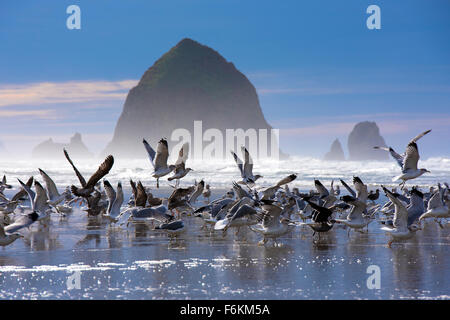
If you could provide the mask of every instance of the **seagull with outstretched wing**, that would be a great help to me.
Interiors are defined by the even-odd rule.
[[[232,150],[231,152],[241,174],[242,180],[242,181],[237,182],[241,184],[246,184],[252,187],[259,178],[262,178],[262,176],[257,174],[258,175],[253,175],[253,161],[247,149],[243,146],[241,148],[242,153],[244,157],[244,161],[242,161]]]
[[[408,179],[409,180],[414,179],[430,171],[424,168],[418,168],[419,153],[417,143],[418,140],[430,132],[432,130],[427,130],[418,135],[409,142],[406,148],[405,153],[401,155],[395,152],[393,148],[389,147],[390,148],[375,146],[374,149],[378,149],[388,151],[391,155],[397,162],[401,168],[402,174],[397,176],[393,178],[393,181],[403,180],[399,185],[404,185]]]
[[[177,167],[174,165],[167,165],[167,161],[169,156],[167,139],[162,138],[158,143],[156,153],[147,141],[143,138],[143,143],[146,150],[148,154],[150,162],[154,169],[152,176],[157,179],[157,188],[159,188],[159,178],[167,175],[173,171]]]

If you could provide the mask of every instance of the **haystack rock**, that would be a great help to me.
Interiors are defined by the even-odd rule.
[[[345,160],[345,157],[343,149],[341,144],[339,140],[336,138],[332,144],[329,152],[325,154],[324,159],[325,160]]]
[[[37,158],[45,158],[60,159],[64,159],[63,150],[64,148],[68,151],[71,156],[78,158],[90,158],[94,156],[88,149],[85,145],[82,140],[81,134],[77,133],[73,136],[72,136],[69,143],[58,143],[54,142],[52,138],[50,138],[39,144],[32,150],[32,157]]]
[[[379,128],[375,122],[364,121],[356,124],[348,138],[348,147],[350,160],[388,160],[388,153],[377,150],[372,147],[377,146],[386,146],[384,138],[380,134]]]
[[[202,133],[211,128],[219,129],[225,140],[226,134],[226,129],[257,129],[266,129],[268,133],[267,138],[270,144],[270,132],[272,128],[265,119],[261,109],[255,88],[246,77],[216,51],[193,40],[187,38],[182,40],[174,47],[160,58],[144,73],[136,87],[132,88],[129,92],[119,119],[116,125],[112,141],[107,146],[103,153],[125,158],[138,157],[147,157],[142,141],[143,137],[154,147],[163,136],[168,139],[169,149],[176,144],[177,138],[172,141],[172,132],[177,129],[187,129],[191,136],[191,158],[196,157],[192,150],[198,150],[199,146],[195,146],[195,141],[200,138],[202,142],[201,150],[207,145]],[[201,121],[201,131],[194,132],[194,121]],[[224,155],[229,154],[229,150],[224,150]],[[201,137],[193,137],[200,133]],[[226,144],[223,140],[224,149]]]

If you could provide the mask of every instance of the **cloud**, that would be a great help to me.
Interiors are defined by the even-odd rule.
[[[88,80],[86,81],[50,82],[45,82],[25,84],[8,84],[0,85],[0,107],[16,105],[25,105],[32,106],[45,104],[64,103],[89,102],[111,100],[121,100],[125,98],[128,90],[137,84],[139,80],[102,81],[96,81]]]
[[[42,110],[0,110],[0,116],[1,118],[12,117],[24,117],[22,116],[33,117],[43,119],[57,119],[58,117],[55,112],[55,110],[49,109],[46,109]]]

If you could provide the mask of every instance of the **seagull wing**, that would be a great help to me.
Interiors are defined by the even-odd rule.
[[[34,182],[36,193],[36,195],[34,199],[34,207],[36,211],[43,212],[48,208],[48,206],[47,202],[48,198],[44,188],[43,187],[36,179]]]
[[[155,160],[154,166],[156,171],[160,169],[167,168],[167,162],[169,154],[168,151],[168,147],[167,140],[163,139],[161,139],[158,144],[157,146],[157,150]]]
[[[111,210],[111,209],[116,198],[116,193],[110,183],[106,180],[103,181],[106,194],[108,198],[108,204],[107,213],[110,214]]]
[[[318,213],[313,218],[314,223],[315,222],[326,222],[331,215],[332,215],[332,211],[330,209],[320,206],[315,203],[310,201],[310,200],[305,198],[304,200]]]
[[[367,187],[358,176],[353,178],[353,183],[356,191],[357,193],[357,198],[362,201],[364,202],[367,200],[368,196],[368,191]]]
[[[247,149],[243,146],[241,148],[242,153],[244,157],[244,169],[243,167],[244,175],[247,177],[252,177],[253,175],[253,162],[252,158],[249,153]]]
[[[441,196],[439,191],[436,191],[431,197],[429,201],[428,202],[427,210],[430,210],[438,208],[443,206],[443,202],[441,200]]]
[[[90,188],[95,186],[100,179],[101,179],[108,174],[112,167],[114,163],[114,159],[112,155],[109,155],[99,167],[96,172],[92,175],[88,182],[87,181],[86,187]]]
[[[34,202],[34,200],[36,196],[35,192],[33,192],[29,186],[25,184],[19,179],[18,180],[22,187],[24,189],[28,196],[30,203],[32,211],[35,211]]]
[[[241,174],[242,179],[243,178],[245,177],[244,172],[242,160],[232,151],[231,152],[238,167]]]
[[[145,189],[140,180],[137,185],[137,192],[135,200],[135,205],[145,207],[147,200],[147,194]]]
[[[155,169],[155,163],[154,161],[156,153],[154,150],[150,145],[145,139],[143,139],[143,143],[146,150],[148,154],[150,162]]]
[[[110,211],[109,214],[110,216],[114,218],[120,215],[120,209],[124,199],[124,196],[121,183],[119,181],[117,188],[116,196]]]
[[[410,142],[407,147],[407,148],[405,152],[405,157],[403,163],[403,171],[412,170],[417,170],[417,166],[419,158],[419,154],[417,144],[414,142]]]
[[[407,219],[408,217],[408,213],[406,208],[398,198],[391,192],[383,186],[382,187],[386,195],[394,205],[395,209],[394,213],[393,224],[397,229],[402,231],[407,230],[408,223]]]
[[[395,151],[393,148],[389,147],[390,148],[385,147],[381,147],[377,146],[373,148],[376,149],[378,149],[388,151],[391,155],[396,161],[401,168],[403,168],[403,163],[404,155],[401,155],[396,152]]]
[[[341,183],[353,197],[356,197],[356,192],[350,187],[341,179],[340,180]]]
[[[292,174],[284,178],[277,182],[276,186],[280,187],[281,186],[289,183],[293,181],[297,178],[297,175],[296,174]]]
[[[136,203],[137,189],[135,182],[131,179],[130,178],[130,183],[132,190],[133,196]]]
[[[84,178],[78,170],[73,163],[66,150],[64,148],[64,154],[66,158],[71,165],[75,172],[79,180],[82,187],[84,187],[86,186],[86,182]]]
[[[430,131],[431,133],[431,129],[426,131],[418,135],[414,138],[410,140],[410,143],[413,143],[411,142],[415,143],[421,138],[425,135],[429,133]]]
[[[323,198],[328,196],[329,195],[329,191],[327,190],[319,180],[315,179],[314,182],[316,188],[320,195],[320,198]]]
[[[56,198],[60,197],[60,195],[58,191],[54,182],[46,172],[41,169],[39,169],[41,175],[44,180],[46,187],[48,196],[50,200],[56,199]]]
[[[175,164],[177,166],[183,164],[185,164],[187,160],[189,152],[189,143],[187,142],[183,144],[179,152],[178,158]]]
[[[23,196],[27,195],[26,191],[22,188],[21,187],[20,191],[19,191],[12,197],[11,201],[16,201],[23,197]],[[33,183],[34,179],[32,176],[31,176],[27,182],[26,185],[29,187],[31,187]]]

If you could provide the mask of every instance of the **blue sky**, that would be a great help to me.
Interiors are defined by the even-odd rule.
[[[256,87],[266,119],[275,127],[281,129],[281,146],[287,153],[320,156],[326,152],[334,138],[338,137],[345,146],[348,133],[356,122],[365,120],[376,121],[388,145],[402,149],[410,138],[431,127],[434,131],[420,144],[423,158],[442,155],[450,157],[450,143],[441,143],[450,139],[450,1],[419,1],[225,1],[217,0],[195,1],[102,0],[76,1],[21,0],[0,2],[0,140],[9,151],[19,145],[27,149],[50,136],[59,142],[67,141],[74,132],[82,132],[89,148],[98,153],[110,140],[128,90],[157,59],[184,37],[189,37],[215,49],[247,76]],[[66,26],[66,8],[73,3],[81,7],[81,30],[68,30]],[[376,3],[381,9],[381,30],[369,30],[366,26],[366,7]]]

